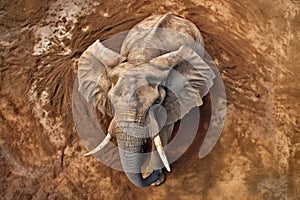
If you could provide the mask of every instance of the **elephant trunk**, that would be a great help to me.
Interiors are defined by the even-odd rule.
[[[146,187],[158,180],[161,174],[161,170],[157,170],[153,172],[152,173],[152,174],[145,178],[142,177],[141,170],[141,166],[142,166],[145,154],[143,154],[143,147],[145,144],[146,140],[142,138],[136,138],[127,134],[121,133],[117,135],[117,139],[121,161],[124,170],[129,180],[135,185],[139,187]]]

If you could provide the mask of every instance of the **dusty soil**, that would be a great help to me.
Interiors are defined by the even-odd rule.
[[[299,116],[300,110],[299,67],[300,37],[299,0],[265,0],[209,1],[195,0],[189,1],[177,0],[159,1],[133,0],[127,1],[55,0],[1,0],[0,5],[0,124],[0,191],[2,199],[163,199],[170,197],[174,199],[300,199],[300,127]],[[72,90],[77,71],[76,62],[83,51],[97,39],[104,40],[117,33],[128,30],[144,18],[153,14],[160,14],[171,11],[194,22],[203,34],[207,50],[215,60],[225,83],[228,103],[225,127],[219,141],[211,153],[203,159],[198,158],[199,149],[209,122],[209,98],[205,98],[205,103],[201,110],[201,119],[197,137],[186,153],[172,165],[173,172],[167,175],[167,180],[162,186],[139,189],[132,185],[123,173],[109,168],[92,157],[85,158],[86,149],[80,140],[75,129],[72,114]]]

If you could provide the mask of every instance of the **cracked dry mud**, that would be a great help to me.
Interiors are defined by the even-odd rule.
[[[299,0],[267,0],[207,1],[197,0],[187,1],[179,0],[157,1],[136,0],[124,1],[60,0],[56,1],[34,0],[1,0],[0,5],[0,139],[0,187],[1,199],[165,199],[169,197],[178,199],[300,199],[300,124],[299,120],[300,106],[299,57],[300,48]],[[209,99],[205,97],[201,112],[198,134],[187,152],[178,160],[172,164],[172,173],[167,174],[167,179],[162,186],[143,189],[137,188],[129,182],[124,173],[109,168],[92,157],[87,158],[82,155],[87,152],[76,132],[72,116],[72,90],[77,71],[76,62],[84,50],[97,39],[104,40],[117,33],[128,30],[148,15],[172,12],[191,20],[200,29],[205,41],[206,49],[216,62],[224,81],[227,94],[227,115],[224,129],[219,141],[211,153],[203,159],[198,159],[198,152],[209,122]]]

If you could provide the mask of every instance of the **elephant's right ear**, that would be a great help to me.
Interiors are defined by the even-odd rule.
[[[126,58],[115,52],[107,48],[103,45],[98,40],[87,48],[81,56],[79,60],[78,67],[78,72],[79,92],[83,95],[87,102],[89,102],[98,107],[100,111],[104,111],[107,103],[107,94],[111,85],[111,84],[108,78],[106,68],[115,66],[124,61]],[[101,101],[100,108],[97,101]]]
[[[178,50],[167,53],[158,57],[152,59],[150,63],[157,67],[162,68],[170,68],[170,72],[166,81],[165,87],[168,88],[167,96],[164,102],[164,107],[166,108],[168,115],[168,119],[166,123],[168,125],[177,121],[178,120],[183,118],[193,107],[197,106],[201,106],[203,104],[202,99],[207,94],[214,83],[215,73],[211,68],[199,55],[195,50],[189,47],[185,46],[181,46]]]

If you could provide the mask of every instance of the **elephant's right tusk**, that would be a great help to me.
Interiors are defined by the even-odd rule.
[[[84,155],[84,156],[88,156],[93,154],[99,151],[104,148],[108,143],[109,145],[109,143],[112,138],[111,134],[109,132],[107,135],[101,143],[95,148],[91,151],[85,154]]]
[[[172,171],[170,169],[170,168],[166,155],[163,149],[162,143],[159,135],[158,134],[155,138],[154,136],[154,143],[158,152],[159,155],[162,161],[168,172]]]

